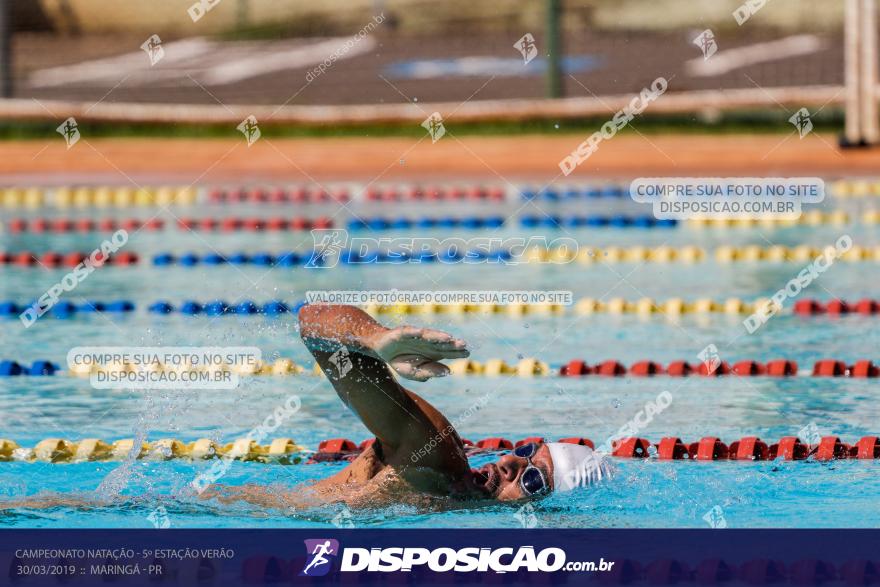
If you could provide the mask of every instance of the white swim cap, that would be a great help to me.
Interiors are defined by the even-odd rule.
[[[599,455],[592,449],[586,446],[567,443],[545,443],[549,450],[553,464],[553,479],[554,491],[562,492],[595,484],[605,478],[612,478],[614,470],[607,458]]]

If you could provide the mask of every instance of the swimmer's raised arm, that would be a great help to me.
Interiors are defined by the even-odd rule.
[[[381,325],[360,309],[352,306],[332,305],[310,305],[302,308],[300,314],[301,335],[307,347],[313,351],[317,350],[335,353],[344,346],[347,352],[357,352],[383,361],[391,366],[402,377],[418,381],[424,381],[432,377],[448,375],[449,369],[438,361],[445,359],[469,357],[465,342],[442,331],[406,326],[390,329]]]
[[[435,437],[454,444],[460,450],[460,440],[447,419],[424,399],[400,386],[393,376],[389,364],[401,377],[421,381],[448,374],[448,369],[440,359],[468,357],[464,342],[439,331],[412,327],[386,328],[359,309],[351,306],[321,305],[306,305],[299,312],[300,332],[303,340],[343,401],[349,406],[380,441],[387,459],[404,463],[409,462],[410,452],[417,451]],[[467,465],[462,451],[445,451],[446,456],[426,459],[419,464],[445,469],[450,468],[450,454],[456,470]]]

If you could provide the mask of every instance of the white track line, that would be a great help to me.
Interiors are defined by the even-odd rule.
[[[814,35],[796,35],[783,39],[720,51],[706,61],[701,57],[685,62],[685,72],[692,77],[708,77],[721,75],[740,68],[755,64],[769,62],[797,56],[811,54],[817,52],[825,47],[825,41]]]
[[[50,68],[37,71],[30,76],[30,86],[35,87],[51,87],[63,85],[105,81],[115,83],[126,73],[149,72],[151,68],[148,57],[142,50],[113,57],[83,62],[76,64]],[[161,45],[166,53],[157,66],[165,67],[209,53],[215,48],[215,44],[202,38],[192,38]]]
[[[209,41],[203,38],[194,38],[163,44],[164,56],[154,67],[150,66],[149,59],[142,50],[112,57],[35,71],[30,77],[30,87],[53,87],[71,84],[87,84],[114,85],[127,74],[126,85],[130,87],[149,86],[164,82],[173,86],[188,75],[206,86],[225,85],[285,70],[315,66],[330,59],[335,53],[337,61],[372,51],[378,43],[373,37],[335,37],[304,44],[300,41],[260,42],[249,43]]]
[[[288,69],[296,69],[316,65],[329,59],[334,53],[339,52],[337,59],[343,59],[371,51],[377,45],[373,37],[365,37],[358,41],[352,42],[353,37],[340,37],[325,40],[309,45],[296,47],[283,51],[266,51],[248,57],[230,61],[210,68],[200,76],[201,80],[208,85],[219,85],[228,84]],[[351,43],[348,49],[344,49],[347,43]]]

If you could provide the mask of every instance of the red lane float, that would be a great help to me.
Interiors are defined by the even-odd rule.
[[[514,448],[514,447],[511,441],[503,438],[487,438],[476,442],[475,446],[478,448],[491,451],[510,450]]]
[[[13,219],[6,222],[6,230],[10,233],[72,233],[113,232],[121,228],[130,232],[141,231],[155,232],[165,228],[165,221],[159,218],[142,219],[128,218],[121,219],[107,218],[96,220],[89,218],[34,218],[29,220],[25,219]]]
[[[177,222],[177,227],[182,230],[212,232],[216,231],[225,232],[235,232],[244,231],[251,232],[274,231],[301,231],[315,229],[325,229],[334,227],[331,219],[327,217],[305,218],[300,216],[291,218],[275,217],[267,218],[249,217],[245,218],[235,217],[229,217],[220,219],[210,218],[197,219],[188,217],[180,218]]]
[[[558,442],[565,443],[587,446],[591,448],[595,448],[593,441],[588,438],[580,437],[559,438]]]
[[[806,458],[810,453],[810,447],[802,443],[798,437],[783,437],[778,443],[770,445],[769,450],[769,459],[774,460],[777,458],[782,458],[786,460],[801,460]]]
[[[347,189],[338,188],[328,192],[322,188],[310,188],[296,187],[287,189],[280,187],[255,187],[250,189],[238,188],[225,189],[221,188],[212,188],[207,193],[208,201],[212,203],[311,203],[346,202],[351,199]]]
[[[641,361],[632,365],[629,370],[630,374],[636,376],[652,376],[662,374],[664,373],[664,369],[661,364],[650,361]]]
[[[825,436],[815,446],[805,443],[795,436],[782,437],[777,443],[768,444],[756,436],[744,437],[727,445],[717,437],[711,436],[704,437],[697,442],[689,443],[673,436],[662,438],[658,444],[651,443],[648,439],[633,437],[620,439],[613,444],[612,456],[620,458],[647,458],[655,454],[659,460],[721,461],[725,460],[744,461],[803,460],[811,457],[819,461],[846,459],[880,459],[880,436],[865,436],[851,446],[835,436]],[[371,445],[375,439],[364,440],[359,446],[347,439],[330,439],[321,442],[317,451],[309,462],[350,460]],[[514,441],[498,437],[485,438],[474,443],[468,440],[462,440],[471,453],[509,451],[530,442],[549,442],[545,437],[533,436]],[[594,447],[593,440],[583,437],[566,437],[556,441]]]
[[[732,371],[733,374],[739,376],[761,376],[766,374],[767,370],[765,366],[755,361],[748,360],[738,362],[733,366]]]
[[[673,361],[668,366],[666,370],[667,374],[674,377],[685,377],[690,375],[694,371],[689,363],[682,361]]]
[[[503,201],[505,197],[504,189],[497,187],[486,187],[474,185],[465,187],[442,188],[431,186],[424,188],[415,185],[399,189],[392,187],[370,187],[365,190],[364,197],[369,202],[397,202],[406,200],[415,201],[423,200],[436,201],[460,201],[464,200],[479,201]]]
[[[612,455],[617,457],[630,458],[647,458],[649,455],[649,450],[651,443],[646,439],[633,437],[621,439],[615,443],[617,445],[613,448]]]
[[[657,447],[658,458],[662,460],[677,460],[682,459],[689,455],[688,448],[678,437],[666,437],[661,440]]]
[[[590,374],[592,371],[590,367],[582,360],[573,360],[560,368],[560,375],[565,376],[580,376]]]
[[[0,252],[0,265],[13,265],[23,267],[32,267],[36,266],[48,268],[69,267],[75,267],[90,257],[91,252],[71,252],[65,253],[50,251],[38,255],[29,251],[21,251],[10,253]],[[141,260],[137,253],[126,251],[120,251],[108,256],[103,264],[121,266],[128,266],[138,264]],[[97,259],[100,263],[101,256]]]
[[[277,187],[233,188],[212,188],[206,193],[209,203],[292,203],[309,204],[335,202],[341,203],[351,201],[351,196],[346,188],[334,188],[329,191],[319,187],[307,187],[297,186],[289,188]],[[428,201],[502,201],[506,198],[504,189],[499,186],[488,187],[477,185],[443,187],[410,185],[399,188],[393,186],[367,187],[363,194],[364,199],[371,202]]]
[[[693,443],[688,446],[688,453],[691,458],[697,460],[720,460],[727,459],[729,455],[729,447],[717,437],[704,437],[699,442]]]
[[[732,442],[729,447],[729,458],[733,460],[766,460],[769,454],[769,447],[757,437],[745,437],[740,440]]]
[[[345,460],[350,460],[364,449],[359,447],[355,443],[347,439],[337,438],[325,440],[319,443],[318,449],[306,463],[331,462]]]
[[[818,446],[815,456],[816,460],[825,461],[846,458],[850,456],[856,456],[852,454],[852,447],[844,443],[837,437],[823,437]]]
[[[851,456],[860,459],[873,459],[880,458],[880,439],[876,436],[866,436],[859,440],[854,447]]]
[[[828,302],[823,302],[810,299],[805,299],[796,301],[793,310],[796,315],[817,315],[821,314],[838,315],[853,313],[872,315],[880,313],[880,304],[877,300],[863,299],[853,303],[841,300],[832,300]]]

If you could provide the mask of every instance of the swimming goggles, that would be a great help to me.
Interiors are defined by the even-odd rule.
[[[514,449],[513,454],[518,457],[527,459],[528,465],[520,477],[520,485],[525,494],[529,496],[549,491],[549,486],[543,472],[531,462],[531,458],[534,457],[538,449],[538,445],[534,443],[527,443]]]

